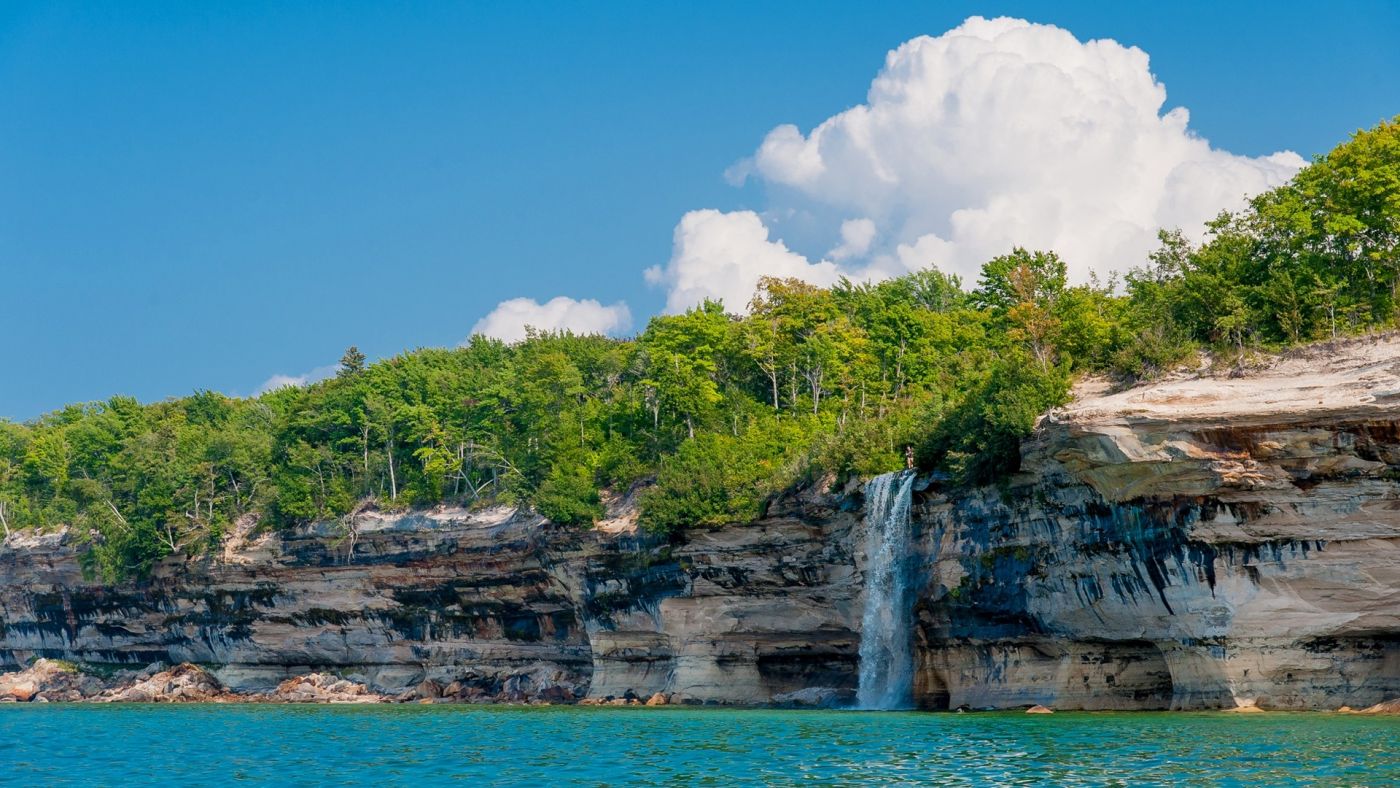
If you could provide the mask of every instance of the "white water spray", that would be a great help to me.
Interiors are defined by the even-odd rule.
[[[910,620],[912,615],[910,572],[911,523],[910,514],[912,487],[915,475],[911,470],[880,475],[868,482],[865,493],[867,538],[866,553],[865,605],[861,631],[859,679],[857,708],[883,710],[912,708],[913,662]]]

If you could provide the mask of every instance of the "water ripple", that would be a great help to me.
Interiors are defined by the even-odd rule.
[[[591,708],[238,706],[24,706],[0,707],[0,783],[30,785],[181,785],[273,784],[294,786],[479,784],[600,786],[863,785],[1187,785],[1400,785],[1400,719],[1317,714],[1061,713],[1044,717],[1007,713],[947,714]]]

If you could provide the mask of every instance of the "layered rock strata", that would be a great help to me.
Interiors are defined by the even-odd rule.
[[[963,496],[927,493],[919,511],[929,571],[919,610],[920,699],[926,706],[1003,706],[1037,702],[1062,708],[1330,708],[1369,705],[1400,694],[1400,398],[1400,341],[1384,338],[1297,352],[1249,374],[1191,376],[1117,393],[1082,385],[1074,404],[1050,415],[1023,451],[1023,471],[1000,488]]]
[[[1400,696],[1400,343],[1385,338],[1301,352],[1243,376],[1198,374],[1117,393],[1085,383],[1071,406],[1049,414],[1024,449],[1021,471],[994,488],[958,492],[926,476],[915,487],[915,700],[924,708],[1051,706],[1055,708],[1363,708]],[[866,545],[860,490],[822,486],[775,502],[763,519],[663,540],[637,533],[621,500],[606,527],[587,532],[507,510],[365,514],[284,534],[256,534],[246,522],[216,555],[168,558],[147,581],[110,586],[83,578],[74,541],[67,534],[10,537],[0,551],[0,661],[13,670],[40,656],[111,670],[195,662],[232,693],[275,693],[280,685],[308,697],[342,680],[378,697],[468,701],[601,700],[832,705],[850,702],[856,689]]]

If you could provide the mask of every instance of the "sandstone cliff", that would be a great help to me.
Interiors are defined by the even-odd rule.
[[[1050,415],[1024,451],[1023,471],[1001,489],[950,498],[930,494],[923,504],[925,552],[932,559],[927,591],[919,605],[922,700],[927,704],[1009,705],[1034,702],[1066,708],[1218,707],[1325,708],[1371,704],[1400,694],[1400,403],[1400,342],[1393,337],[1299,351],[1241,376],[1192,376],[1118,393],[1084,385],[1072,405]]]
[[[1400,341],[1387,337],[1297,353],[1241,377],[1196,375],[1117,393],[1085,383],[1072,406],[1050,414],[1024,450],[1022,471],[995,488],[954,492],[925,477],[916,486],[916,700],[924,708],[1046,706],[1061,708],[1367,707],[1400,694]],[[43,656],[108,668],[197,662],[235,692],[267,692],[300,675],[333,674],[387,696],[487,700],[655,697],[737,703],[838,703],[851,699],[856,683],[865,555],[860,491],[794,493],[757,522],[692,532],[672,543],[635,533],[622,501],[608,527],[585,532],[508,510],[440,510],[395,516],[372,514],[276,536],[240,530],[218,555],[167,559],[147,582],[111,587],[83,580],[72,541],[65,534],[11,537],[0,551],[0,662],[12,667]]]

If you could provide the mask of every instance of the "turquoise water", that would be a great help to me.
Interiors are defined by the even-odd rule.
[[[514,785],[833,785],[939,783],[947,785],[1394,785],[1400,782],[1400,719],[1316,714],[1267,714],[1067,713],[1039,716],[1009,713],[943,714],[691,709],[530,708],[439,706],[350,707],[263,705],[0,706],[0,783],[25,785],[223,785],[238,783],[316,786],[358,784],[430,786],[457,781]]]

